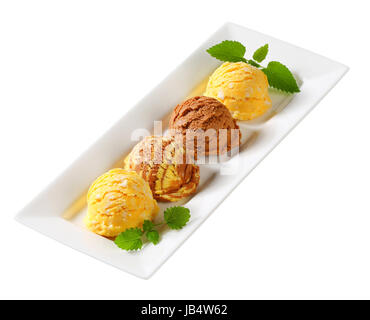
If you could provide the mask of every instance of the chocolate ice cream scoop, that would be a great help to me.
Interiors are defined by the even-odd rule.
[[[198,96],[189,99],[176,106],[171,116],[169,124],[170,131],[172,135],[177,135],[181,134],[184,138],[187,153],[195,152],[195,158],[199,155],[215,155],[224,154],[240,144],[240,140],[241,134],[238,126],[225,105],[214,98],[202,96]]]

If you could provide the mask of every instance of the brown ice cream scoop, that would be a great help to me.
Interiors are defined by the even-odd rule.
[[[185,151],[182,146],[178,144],[173,137],[152,136],[148,136],[136,145],[125,160],[125,169],[135,171],[148,182],[153,194],[154,198],[160,201],[177,201],[194,193],[199,183],[199,167],[191,163],[187,163],[185,157]]]
[[[180,133],[184,138],[187,153],[194,153],[196,159],[198,155],[217,155],[224,154],[240,144],[240,140],[241,136],[239,127],[224,104],[214,98],[202,96],[197,96],[187,100],[176,106],[172,114],[169,122],[170,134],[178,136]]]

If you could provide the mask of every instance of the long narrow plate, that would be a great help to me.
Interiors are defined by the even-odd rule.
[[[223,26],[140,102],[136,105],[60,176],[15,217],[18,221],[64,244],[139,277],[149,278],[201,224],[227,196],[256,166],[315,106],[342,77],[349,70],[346,66],[292,45],[257,32],[232,24],[228,23]],[[251,50],[268,43],[271,49],[269,59],[285,62],[294,73],[301,86],[301,93],[293,97],[271,91],[273,105],[270,113],[253,122],[239,122],[243,135],[243,144],[238,155],[221,164],[206,164],[201,166],[201,181],[198,192],[191,198],[184,202],[191,211],[192,216],[188,225],[180,231],[163,233],[161,242],[156,246],[148,244],[140,252],[128,253],[117,248],[112,241],[97,235],[85,229],[81,221],[86,209],[84,194],[93,180],[107,170],[121,165],[123,158],[137,142],[132,139],[132,133],[139,128],[153,131],[153,121],[166,119],[173,108],[190,94],[201,93],[206,79],[219,64],[217,60],[210,57],[204,50],[223,40],[236,40],[247,44]],[[162,213],[165,206],[161,205]],[[164,128],[167,121],[163,121]]]

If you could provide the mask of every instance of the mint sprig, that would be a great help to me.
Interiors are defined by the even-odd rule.
[[[245,46],[239,42],[226,40],[208,49],[207,51],[212,57],[225,62],[244,62],[262,70],[266,75],[268,80],[269,86],[290,94],[300,92],[298,85],[291,71],[286,66],[281,63],[276,61],[270,61],[266,68],[259,63],[265,60],[269,50],[268,43],[254,51],[253,58],[248,60],[244,58],[246,50]]]
[[[154,228],[166,224],[171,229],[177,230],[181,229],[186,225],[190,218],[190,210],[187,208],[178,206],[167,208],[164,212],[164,218],[165,222],[158,224],[153,224],[153,222],[149,220],[145,220],[143,224],[142,228],[134,228],[128,229],[118,235],[114,241],[117,246],[122,249],[128,251],[140,250],[143,245],[143,239],[144,235],[147,240],[155,245],[159,243],[160,239],[159,232]]]

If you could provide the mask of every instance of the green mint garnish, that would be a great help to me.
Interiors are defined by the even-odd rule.
[[[258,62],[261,63],[266,57],[268,53],[268,48],[269,50],[268,44],[267,44],[257,49],[253,55],[253,59]]]
[[[257,61],[251,60],[247,60],[247,63],[255,67],[260,68],[261,68],[261,65],[256,62]]]
[[[143,224],[143,231],[146,232],[150,231],[152,230],[154,226],[152,222],[149,220],[145,220]]]
[[[179,206],[175,207],[167,208],[164,213],[164,217],[167,224],[171,229],[173,229],[177,230],[181,229],[186,225],[190,218],[190,213],[189,209]]]
[[[260,63],[265,60],[269,50],[268,44],[266,44],[255,51],[253,55],[253,59],[246,60],[244,57],[246,50],[245,46],[239,42],[226,40],[209,48],[207,51],[212,57],[225,62],[244,62],[262,70],[268,78],[269,86],[287,93],[295,93],[300,92],[298,85],[291,71],[286,66],[279,62],[273,61],[270,62],[267,67],[262,66]]]
[[[207,52],[212,56],[221,61],[238,62],[243,61],[241,62],[246,62],[246,59],[244,57],[246,50],[245,46],[239,42],[226,40],[208,49]]]
[[[186,225],[190,218],[190,210],[184,207],[176,206],[165,209],[164,216],[165,222],[160,224],[155,225],[152,221],[146,220],[144,221],[142,229],[138,228],[134,228],[128,229],[118,235],[114,241],[117,246],[122,249],[127,251],[140,250],[143,245],[143,236],[145,236],[147,240],[155,245],[159,243],[160,239],[159,232],[154,228],[163,224],[167,224],[170,229],[178,230],[183,228]]]
[[[139,228],[130,228],[132,229],[128,229],[117,236],[114,242],[120,248],[128,251],[137,250],[141,249],[143,244],[141,238],[143,234],[143,231]]]
[[[267,68],[263,68],[262,71],[266,74],[270,86],[285,92],[290,93],[301,92],[294,77],[290,70],[284,65],[279,62],[273,61],[268,64]]]
[[[148,232],[147,232],[146,236],[148,240],[149,241],[153,243],[154,245],[158,244],[159,240],[159,234],[157,230],[152,230]]]

